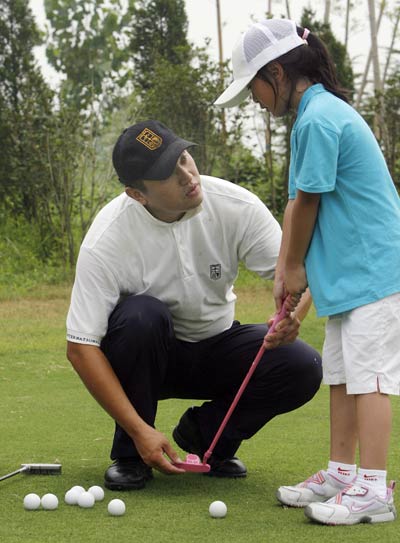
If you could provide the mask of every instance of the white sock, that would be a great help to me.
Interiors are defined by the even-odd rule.
[[[387,470],[375,470],[359,468],[358,471],[356,483],[371,488],[381,497],[385,497],[387,493]]]
[[[342,483],[344,484],[348,484],[352,483],[356,476],[357,466],[348,464],[335,462],[333,461],[329,461],[328,468],[327,472]]]

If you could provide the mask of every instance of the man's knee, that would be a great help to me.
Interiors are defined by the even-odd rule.
[[[320,354],[310,346],[298,339],[293,345],[292,360],[290,366],[290,370],[291,374],[290,378],[292,391],[292,399],[294,404],[302,405],[311,399],[318,392],[322,379],[322,362]]]
[[[110,317],[107,336],[120,335],[122,334],[136,341],[145,342],[154,339],[158,339],[162,336],[167,335],[172,335],[173,331],[172,319],[168,307],[162,302],[156,298],[145,295],[130,295],[117,305]]]

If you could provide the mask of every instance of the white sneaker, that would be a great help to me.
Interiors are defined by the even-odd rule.
[[[393,521],[396,517],[396,511],[393,500],[394,481],[392,481],[389,486],[386,497],[382,498],[376,495],[373,489],[357,484],[350,485],[334,497],[323,503],[312,503],[307,506],[305,510],[305,515],[309,518],[319,523],[333,525],[351,525],[361,523],[373,523]]]
[[[276,497],[282,504],[294,507],[304,507],[313,502],[323,502],[335,496],[355,480],[344,483],[337,479],[326,471],[322,470],[307,479],[307,480],[295,486],[282,486],[277,490]]]

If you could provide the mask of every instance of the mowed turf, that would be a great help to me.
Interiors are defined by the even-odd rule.
[[[323,386],[314,400],[301,409],[274,419],[253,439],[242,444],[239,454],[248,467],[249,475],[245,480],[219,480],[196,474],[171,477],[158,473],[145,490],[127,493],[106,491],[105,500],[86,510],[64,504],[64,493],[74,485],[103,485],[103,474],[109,463],[109,450],[114,424],[87,392],[65,357],[65,315],[68,307],[69,287],[37,290],[29,299],[0,302],[0,475],[13,471],[25,462],[63,463],[62,476],[18,475],[0,483],[0,543],[135,542],[216,542],[220,543],[263,542],[339,542],[345,538],[354,543],[380,540],[385,543],[399,541],[399,523],[345,527],[325,527],[310,523],[300,510],[281,508],[274,498],[278,485],[295,483],[326,465],[329,449],[329,429],[328,390]],[[237,318],[243,322],[262,321],[274,313],[270,295],[259,282],[241,283],[238,289]],[[156,426],[171,439],[172,430],[181,414],[193,402],[169,399],[160,403]],[[58,496],[60,503],[58,510],[28,512],[23,509],[23,497],[30,491],[42,495],[50,491]],[[400,471],[399,449],[400,419],[399,398],[392,398],[395,417],[388,476],[395,479]],[[323,322],[311,311],[302,328],[302,337],[320,350],[323,339]],[[127,511],[123,517],[110,517],[107,512],[107,502],[116,497],[125,500]],[[227,504],[228,513],[225,519],[211,519],[208,513],[209,503],[221,499]]]

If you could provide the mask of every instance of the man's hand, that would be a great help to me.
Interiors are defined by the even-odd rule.
[[[278,323],[276,327],[274,332],[265,336],[263,344],[265,349],[273,349],[281,345],[292,343],[297,337],[299,333],[300,324],[300,320],[293,315],[289,315]],[[273,322],[273,316],[268,322],[269,328]]]
[[[180,461],[180,458],[164,435],[150,426],[146,426],[146,429],[141,431],[140,435],[135,437],[134,441],[137,449],[144,462],[149,466],[156,469],[161,472],[168,474],[178,474],[186,472],[184,470],[175,466],[170,462],[176,462]],[[165,457],[167,456],[170,460],[170,461]]]

